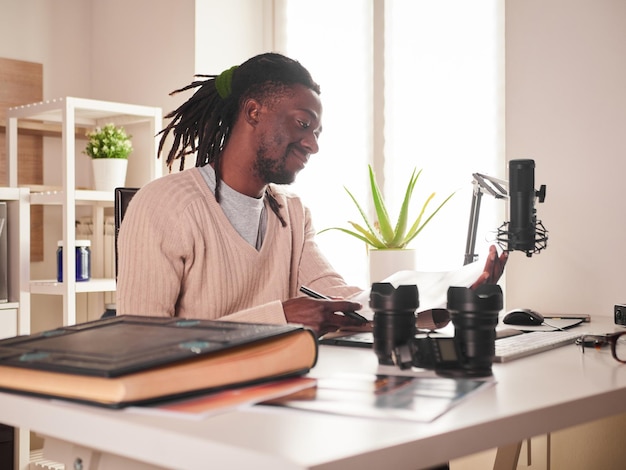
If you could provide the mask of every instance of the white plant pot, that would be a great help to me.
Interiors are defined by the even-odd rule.
[[[103,158],[101,159],[92,159],[92,165],[94,180],[94,189],[98,191],[108,191],[113,192],[116,187],[124,187],[125,185],[126,176],[128,161],[127,159],[109,158]]]
[[[370,283],[379,282],[390,276],[392,274],[404,270],[415,270],[415,249],[386,249],[382,250],[374,249],[369,249],[369,267]]]

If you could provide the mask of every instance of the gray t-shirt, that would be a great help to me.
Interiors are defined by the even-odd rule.
[[[247,242],[258,250],[261,248],[266,230],[267,226],[267,213],[264,202],[264,198],[254,198],[237,192],[222,181],[220,189],[220,205],[224,213],[234,228]],[[214,194],[216,185],[215,172],[211,164],[198,168],[208,186]]]

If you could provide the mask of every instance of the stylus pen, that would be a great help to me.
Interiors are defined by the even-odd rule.
[[[334,300],[329,297],[319,293],[305,286],[301,286],[300,289],[301,292],[313,298],[317,299]],[[347,312],[343,312],[347,317],[364,322],[368,321],[366,318],[357,313],[353,311],[349,311]]]

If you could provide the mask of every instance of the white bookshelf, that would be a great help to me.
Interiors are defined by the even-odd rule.
[[[32,294],[61,295],[63,299],[63,325],[76,324],[76,294],[86,292],[115,292],[115,279],[103,278],[104,268],[104,233],[100,228],[104,226],[104,209],[113,206],[113,192],[78,189],[76,185],[76,164],[75,157],[77,149],[76,140],[77,130],[102,126],[110,122],[125,126],[148,122],[148,150],[140,155],[130,154],[132,159],[141,158],[142,179],[146,182],[162,175],[161,166],[157,159],[157,136],[162,124],[162,112],[160,108],[71,97],[57,99],[10,108],[7,112],[7,134],[9,187],[17,188],[18,150],[19,143],[18,130],[21,123],[25,123],[32,129],[38,125],[48,133],[56,128],[62,141],[62,188],[31,188],[30,205],[62,206],[62,239],[65,247],[75,246],[76,206],[90,206],[94,230],[91,252],[92,278],[86,282],[58,282],[54,279],[28,279],[27,291]],[[66,249],[63,253],[64,280],[75,280],[75,251]],[[133,143],[136,143],[137,136],[133,136]]]
[[[85,129],[104,125],[110,122],[125,126],[141,124],[148,128],[141,154],[132,153],[129,159],[139,159],[142,184],[162,175],[161,165],[157,158],[157,135],[162,125],[162,112],[160,108],[71,97],[57,99],[7,109],[6,126],[8,188],[0,188],[0,201],[7,201],[9,225],[9,303],[0,304],[0,335],[30,334],[31,330],[31,295],[54,295],[63,297],[63,326],[76,323],[76,294],[114,292],[116,288],[115,278],[103,278],[105,260],[104,235],[105,209],[113,206],[114,196],[112,192],[85,190],[76,186],[76,136]],[[56,279],[31,279],[30,262],[30,205],[60,206],[62,211],[62,239],[65,247],[75,247],[76,233],[77,206],[90,207],[94,230],[91,248],[91,280],[83,282],[75,282],[75,249],[63,249],[63,279],[72,281],[59,283]],[[18,155],[19,141],[18,130],[20,126],[32,132],[39,130],[47,136],[54,135],[61,139],[62,187],[52,189],[45,187],[19,188],[18,183]],[[30,468],[30,434],[28,429],[16,429],[16,469],[26,470]],[[133,135],[133,146],[139,137]]]

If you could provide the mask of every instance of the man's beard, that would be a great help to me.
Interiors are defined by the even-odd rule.
[[[288,146],[281,158],[277,159],[274,159],[267,157],[267,149],[263,146],[258,149],[254,167],[256,173],[265,183],[284,184],[290,184],[294,182],[296,174],[286,169],[286,164],[289,154],[291,151],[291,146]]]

